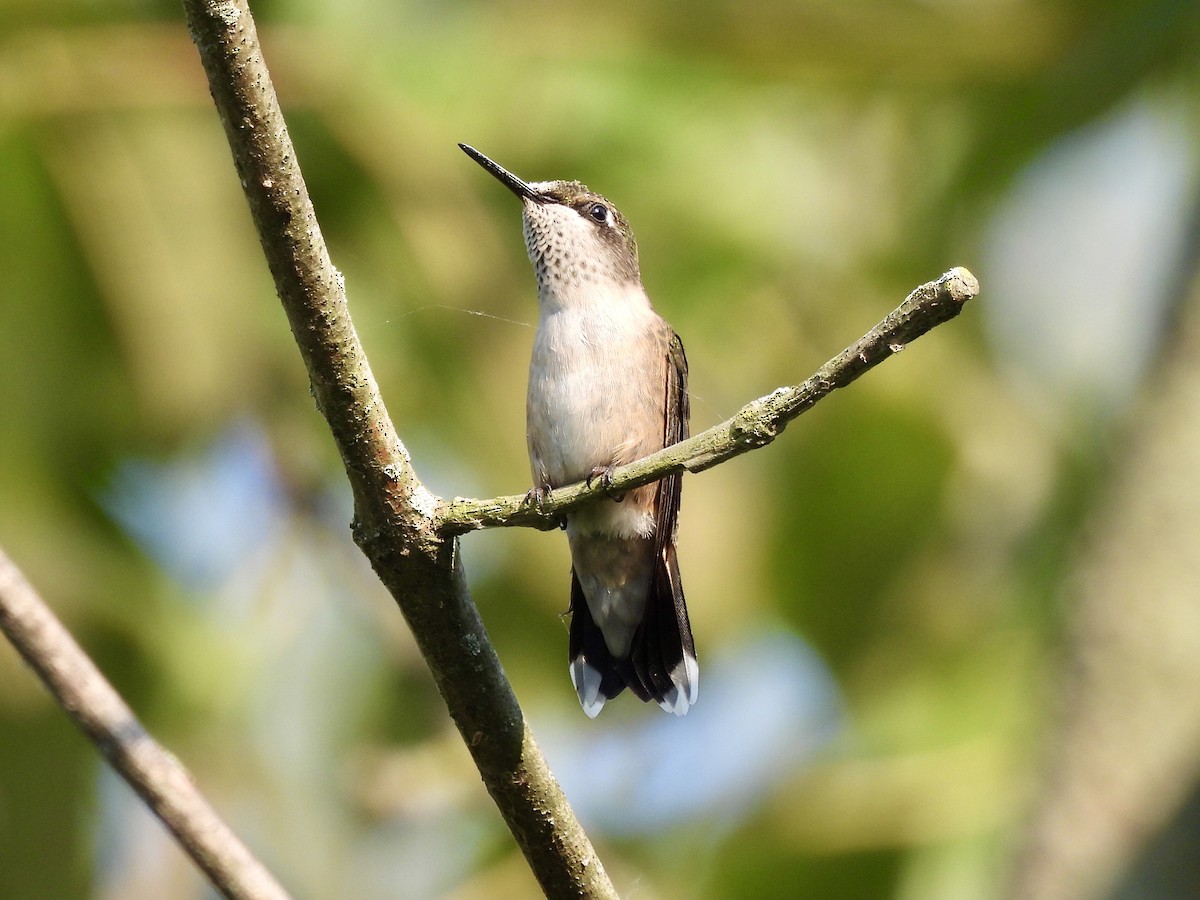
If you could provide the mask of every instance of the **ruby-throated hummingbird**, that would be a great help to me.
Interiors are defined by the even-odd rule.
[[[538,283],[539,319],[530,367],[527,401],[527,438],[534,485],[529,496],[536,502],[551,488],[608,477],[614,469],[688,437],[687,363],[681,340],[652,307],[640,279],[636,244],[626,219],[608,200],[575,181],[524,182],[470,146],[459,147],[522,200],[524,240]],[[627,686],[643,701],[654,700],[665,710],[682,716],[697,699],[698,669],[676,555],[676,531],[682,476],[674,474],[615,498],[599,500],[566,514],[566,527],[572,559],[569,656],[571,677],[585,713],[591,717]]]

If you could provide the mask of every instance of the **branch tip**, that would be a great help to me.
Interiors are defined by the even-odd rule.
[[[980,287],[977,279],[966,267],[954,267],[943,275],[939,280],[955,303],[963,304],[979,295]]]

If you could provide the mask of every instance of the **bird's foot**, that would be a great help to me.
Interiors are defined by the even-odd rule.
[[[539,513],[543,511],[544,506],[552,487],[546,483],[541,485],[536,485],[527,492],[522,501],[522,506],[530,506],[536,509]],[[565,515],[557,520],[557,527],[565,531],[567,524]]]
[[[608,466],[597,466],[593,467],[585,481],[586,486],[590,488],[595,480],[599,480],[601,488],[607,492],[611,487],[613,473],[616,468],[615,464]],[[616,502],[621,502],[624,498],[624,493],[610,496]]]
[[[533,487],[526,493],[522,501],[522,505],[527,506],[532,506],[539,511],[541,511],[551,489],[548,484],[541,484]]]

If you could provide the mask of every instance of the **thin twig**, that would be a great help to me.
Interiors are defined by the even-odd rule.
[[[136,791],[223,895],[238,900],[287,900],[288,894],[243,844],[203,796],[182,764],[148,734],[136,717],[32,587],[15,564],[0,549],[0,628],[87,737],[96,745],[118,773]]]
[[[749,403],[728,420],[679,443],[615,470],[607,487],[598,480],[592,487],[579,483],[551,491],[537,508],[521,494],[486,500],[459,498],[444,502],[438,513],[439,528],[452,535],[489,527],[524,526],[546,529],[555,527],[565,511],[603,494],[616,495],[682,470],[698,472],[772,442],[788,424],[834,390],[847,385],[936,326],[958,315],[965,303],[979,293],[979,283],[967,269],[959,267],[915,289],[900,306],[866,334],[822,366],[815,374],[797,386],[783,387]]]

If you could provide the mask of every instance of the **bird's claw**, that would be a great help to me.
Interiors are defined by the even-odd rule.
[[[521,504],[523,506],[529,506],[534,508],[540,513],[544,511],[544,506],[551,489],[550,485],[536,485],[525,494]],[[565,530],[567,526],[566,516],[557,519],[557,526],[561,529]]]
[[[612,475],[616,466],[595,466],[590,471],[585,481],[586,486],[590,488],[595,480],[599,480],[602,488],[607,489],[611,487],[612,479]]]
[[[534,485],[525,495],[521,505],[528,506],[532,506],[540,512],[544,505],[550,491],[549,485]]]
[[[602,489],[607,492],[611,487],[612,483],[612,477],[616,467],[614,464],[609,466],[595,466],[590,472],[585,481],[587,487],[592,487],[593,481],[599,480]],[[624,494],[618,494],[611,497],[614,501],[619,502],[624,499]]]

